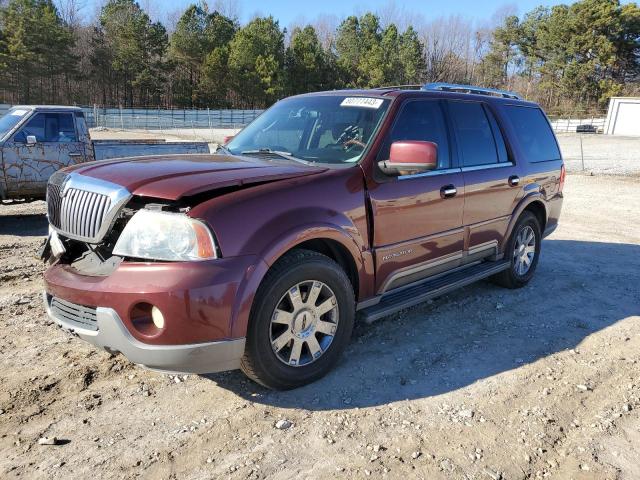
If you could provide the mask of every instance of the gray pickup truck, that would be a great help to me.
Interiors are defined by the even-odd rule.
[[[45,197],[47,181],[54,172],[69,165],[112,158],[179,153],[210,153],[207,142],[166,142],[162,140],[126,140],[122,141],[110,140],[92,141],[82,109],[78,107],[60,106],[15,106],[0,118],[0,199],[39,199]]]

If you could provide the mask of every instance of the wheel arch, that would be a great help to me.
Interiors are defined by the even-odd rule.
[[[541,200],[534,200],[525,207],[523,211],[529,211],[533,213],[536,217],[540,225],[541,231],[541,235],[544,232],[547,220],[547,213],[546,208],[544,204]]]
[[[317,252],[327,256],[336,262],[344,271],[351,283],[356,301],[371,295],[370,290],[373,284],[374,269],[372,256],[370,252],[363,249],[361,245],[345,231],[334,226],[322,225],[317,225],[290,232],[279,241],[274,243],[260,256],[261,260],[244,279],[238,293],[233,311],[231,329],[233,337],[241,337],[245,336],[257,290],[268,272],[277,261],[292,251],[299,249],[305,249]]]
[[[539,192],[535,192],[524,197],[517,206],[513,213],[502,243],[502,252],[506,247],[509,239],[516,224],[523,212],[528,211],[535,215],[540,223],[541,231],[543,235],[547,220],[548,213],[542,196]]]

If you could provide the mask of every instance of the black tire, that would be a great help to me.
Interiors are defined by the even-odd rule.
[[[355,300],[353,288],[346,274],[337,263],[325,255],[312,251],[300,249],[292,251],[276,262],[267,274],[259,287],[251,312],[247,334],[245,352],[241,362],[241,369],[248,377],[267,388],[283,390],[299,387],[319,379],[332,369],[350,340],[355,316]],[[291,366],[284,363],[277,355],[271,343],[272,324],[271,320],[276,308],[289,290],[302,282],[315,281],[324,283],[333,293],[338,304],[336,330],[326,350],[316,359],[305,365]],[[305,353],[310,354],[310,350],[306,347]]]
[[[537,266],[540,254],[542,235],[539,221],[535,215],[529,211],[525,211],[520,216],[512,232],[505,250],[505,258],[510,259],[510,264],[509,268],[493,276],[492,279],[495,283],[506,288],[514,289],[523,287],[530,281],[534,274]],[[521,232],[528,228],[532,228],[535,238],[535,253],[532,262],[525,274],[519,274],[516,267],[517,263],[515,252],[515,247],[517,239]]]

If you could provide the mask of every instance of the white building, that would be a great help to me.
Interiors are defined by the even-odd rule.
[[[609,107],[604,127],[604,133],[612,135],[640,136],[640,97],[611,97]]]

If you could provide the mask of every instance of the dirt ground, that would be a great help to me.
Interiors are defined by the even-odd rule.
[[[236,372],[207,376],[170,376],[143,370],[69,336],[45,318],[41,298],[43,265],[33,256],[47,230],[43,203],[0,206],[0,478],[170,478],[189,479],[326,478],[523,479],[547,477],[565,479],[640,479],[640,207],[640,177],[568,176],[560,228],[544,243],[536,278],[524,289],[511,292],[483,282],[369,325],[359,325],[339,367],[320,382],[291,392],[268,392]],[[59,445],[39,445],[39,438],[57,436]],[[281,418],[293,423],[287,430],[274,427]]]

